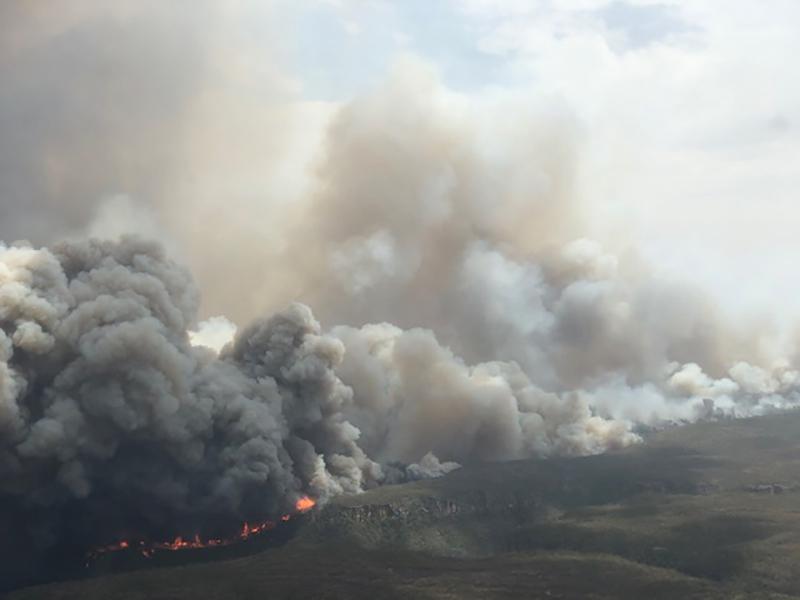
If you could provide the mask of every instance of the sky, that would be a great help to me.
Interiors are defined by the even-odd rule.
[[[793,300],[800,283],[793,269],[800,256],[794,233],[800,214],[795,197],[800,179],[800,84],[792,58],[800,53],[800,5],[790,0],[749,1],[453,0],[350,0],[177,2],[166,5],[150,1],[107,4],[81,0],[68,4],[40,1],[3,3],[0,14],[0,74],[7,83],[0,92],[0,238],[48,242],[54,237],[135,221],[145,233],[164,230],[164,216],[148,210],[158,196],[191,197],[196,214],[209,221],[223,196],[232,205],[283,207],[302,195],[316,167],[330,121],[340,108],[382,86],[402,64],[424,65],[457,106],[469,106],[475,120],[486,106],[514,106],[519,110],[569,115],[577,142],[577,188],[590,235],[620,252],[632,246],[658,271],[703,284],[732,313],[767,312],[788,318],[797,316]],[[176,233],[175,251],[191,258],[195,250]],[[249,227],[249,211],[242,211],[241,227]]]

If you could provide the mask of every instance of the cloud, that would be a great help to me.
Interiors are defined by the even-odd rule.
[[[681,17],[678,9],[674,6],[663,4],[647,4],[641,5],[617,1],[602,7],[598,12],[599,16],[611,32],[618,32],[623,36],[623,45],[635,49],[667,40],[677,34],[684,34],[693,30]]]

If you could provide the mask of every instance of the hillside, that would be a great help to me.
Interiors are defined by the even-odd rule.
[[[342,497],[302,519],[289,543],[237,558],[211,552],[184,558],[194,563],[151,568],[163,563],[137,562],[150,568],[21,590],[9,595],[12,600],[123,599],[378,598],[800,598],[800,572],[794,568],[800,557],[800,414],[684,426],[649,435],[644,444],[621,452],[584,458],[488,464],[464,468],[439,479],[381,488],[358,496]],[[96,570],[117,570],[121,565],[108,563]]]

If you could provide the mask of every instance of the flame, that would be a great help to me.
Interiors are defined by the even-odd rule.
[[[96,548],[88,553],[87,558],[91,561],[104,554],[125,550],[135,546],[142,555],[147,558],[152,557],[155,552],[160,550],[175,551],[186,549],[195,549],[227,546],[274,529],[278,526],[275,521],[266,520],[261,522],[255,523],[244,522],[240,531],[236,535],[226,538],[212,538],[202,539],[197,533],[192,539],[185,539],[181,536],[177,536],[171,541],[146,542],[142,540],[135,542],[128,540],[121,540],[113,544]],[[295,504],[296,515],[308,512],[316,505],[316,501],[308,496],[302,496]],[[287,522],[292,518],[293,514],[285,514],[280,517],[280,522]]]
[[[303,513],[308,511],[312,509],[316,504],[314,500],[308,496],[303,496],[297,500],[295,507],[299,513]]]

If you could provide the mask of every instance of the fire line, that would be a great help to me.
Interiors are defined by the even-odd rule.
[[[187,549],[196,549],[222,547],[234,544],[274,529],[277,525],[276,521],[267,520],[256,523],[244,522],[241,529],[236,535],[225,538],[211,538],[203,539],[197,534],[192,538],[176,537],[171,541],[147,542],[143,540],[136,541],[124,540],[108,545],[99,547],[90,551],[87,556],[87,566],[101,555],[127,550],[136,547],[144,557],[150,558],[158,551],[177,551]],[[316,501],[308,496],[302,496],[295,504],[295,513],[282,515],[279,520],[286,523],[295,515],[308,512],[316,505]]]

